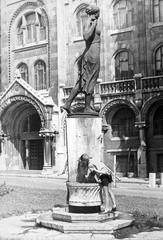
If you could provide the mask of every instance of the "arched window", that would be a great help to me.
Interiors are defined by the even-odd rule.
[[[41,125],[41,121],[39,116],[37,112],[36,114],[31,115],[30,118],[30,131],[32,132],[36,131],[40,131]]]
[[[18,67],[19,70],[21,75],[21,78],[28,83],[28,67],[25,63],[21,63]]]
[[[37,61],[34,67],[35,77],[35,89],[38,90],[45,89],[47,88],[46,75],[46,65],[44,61],[40,60],[38,61]]]
[[[33,13],[26,16],[26,20],[27,36],[27,43],[36,42],[36,24],[35,26],[36,21],[36,17],[35,13]]]
[[[135,126],[135,117],[134,113],[131,109],[127,108],[121,108],[123,109],[119,109],[114,115],[112,121],[112,136],[115,137],[129,137],[138,136],[138,130]]]
[[[33,113],[35,114],[29,115],[27,116],[24,123],[23,128],[23,132],[31,132],[40,131],[41,126],[41,122],[40,117],[38,113]]]
[[[163,46],[162,46],[158,48],[155,55],[155,63],[156,75],[163,75]]]
[[[23,127],[23,132],[29,132],[29,116],[28,116],[25,121]]]
[[[87,15],[85,11],[85,10],[87,6],[88,5],[83,5],[85,6],[81,6],[83,7],[79,9],[76,14],[76,36],[78,37],[83,36],[83,28],[86,20],[88,16]]]
[[[22,18],[21,18],[17,27],[17,43],[18,47],[19,45],[23,45],[23,33],[22,22]]]
[[[46,22],[44,17],[40,15],[38,15],[39,19],[39,33],[40,37],[39,35],[40,42],[41,41],[46,39]]]
[[[163,22],[163,0],[153,0],[153,9],[154,23]]]
[[[128,79],[133,78],[134,73],[133,64],[133,58],[130,52],[126,51],[122,51],[118,53],[115,58],[115,79],[118,80]]]
[[[132,26],[132,11],[131,4],[129,0],[120,0],[122,1],[118,1],[114,6],[113,9],[114,23],[114,27],[115,29],[119,29],[126,28]]]
[[[153,125],[154,135],[163,135],[163,106],[160,106],[156,111],[154,115],[153,121]]]
[[[29,12],[31,13],[25,14],[21,17],[17,26],[17,44],[18,46],[27,44],[41,41],[46,40],[46,23],[45,18],[38,13],[36,12]]]

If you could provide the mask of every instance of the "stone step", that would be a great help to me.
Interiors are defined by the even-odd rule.
[[[113,232],[122,228],[128,227],[133,225],[135,220],[131,217],[129,215],[128,220],[126,216],[125,216],[124,220],[122,212],[120,218],[113,219],[109,219],[108,221],[97,222],[91,223],[93,222],[85,222],[81,221],[73,222],[62,221],[53,219],[53,214],[51,213],[44,214],[40,215],[36,220],[36,225],[37,223],[40,227],[41,226],[56,230],[63,233],[89,233],[97,234],[95,233],[102,234],[112,234]]]

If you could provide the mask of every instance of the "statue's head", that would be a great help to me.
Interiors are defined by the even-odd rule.
[[[95,15],[97,19],[99,16],[100,12],[100,8],[98,6],[94,5],[88,5],[90,6],[86,7],[86,13],[89,15]]]

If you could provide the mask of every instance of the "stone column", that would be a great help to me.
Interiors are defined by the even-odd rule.
[[[137,153],[138,161],[138,177],[147,177],[147,162],[146,149],[147,151],[146,142],[146,126],[145,122],[137,122],[136,125],[139,129],[140,146],[138,150],[138,155]]]
[[[135,82],[135,103],[139,110],[140,109],[141,109],[143,102],[142,87],[142,75],[140,72],[139,74],[135,74],[134,76]]]
[[[57,151],[56,167],[55,165],[57,172],[58,170],[58,175],[64,174],[66,169],[67,163],[67,158],[66,149],[67,151],[64,141],[65,141],[64,136],[64,126],[62,126],[61,121],[62,117],[62,113],[60,110],[58,113],[59,120],[58,125],[59,133],[57,138],[57,142],[56,153]],[[65,84],[60,84],[59,87],[58,104],[60,109],[64,104],[63,100],[64,98],[64,93],[63,89],[65,86]]]
[[[100,187],[98,183],[79,183],[76,181],[78,165],[78,161],[82,154],[88,154],[93,160],[94,164],[100,162],[101,156],[102,127],[102,122],[101,118],[97,117],[92,117],[92,115],[79,114],[77,115],[73,114],[67,118],[67,141],[68,163],[68,171],[67,194],[67,200],[69,208],[69,212],[82,213],[87,213],[100,212],[101,208],[101,191]]]
[[[26,169],[29,169],[29,140],[26,140],[25,143],[25,151],[26,157],[25,155],[26,163]]]
[[[86,153],[87,154],[93,159],[94,163],[99,162],[101,158],[101,149],[102,131],[102,127],[101,118],[97,117],[94,118],[85,116],[86,117],[73,117],[73,116],[67,118],[67,135],[68,157],[68,162],[69,166],[68,169],[69,177],[69,181],[76,181],[77,169],[78,164],[78,160],[82,154]]]
[[[3,134],[0,134],[0,146],[1,144],[0,148],[1,152],[0,150],[0,169],[2,170],[6,170],[7,165],[6,164],[6,159],[4,145],[4,138]]]
[[[51,147],[52,139],[54,138],[55,134],[55,133],[50,131],[47,129],[43,129],[41,130],[39,135],[43,137],[44,137],[44,164],[42,172],[42,174],[53,174],[52,163],[52,157],[51,152],[52,154]]]

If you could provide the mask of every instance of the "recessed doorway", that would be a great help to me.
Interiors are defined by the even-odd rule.
[[[39,140],[30,140],[29,143],[29,151],[30,149],[29,154],[30,152],[29,157],[29,169],[32,170],[42,170],[43,168],[43,140],[41,139]]]

